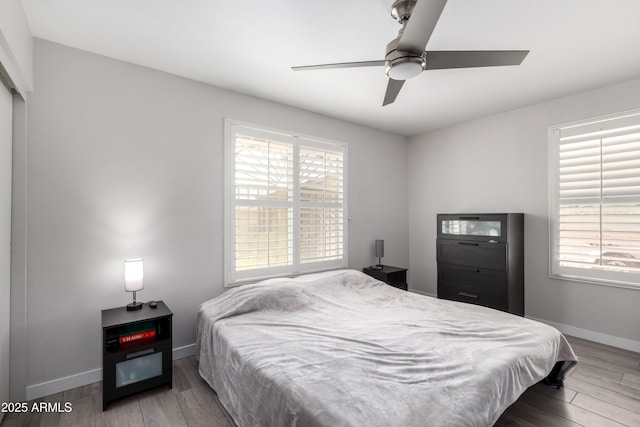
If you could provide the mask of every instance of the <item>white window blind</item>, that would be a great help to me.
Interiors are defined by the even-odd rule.
[[[226,242],[225,254],[226,273],[225,282],[229,284],[286,274],[296,274],[346,266],[346,225],[345,221],[346,203],[345,191],[346,145],[330,141],[260,128],[248,124],[226,120],[226,214],[225,218]]]
[[[640,112],[632,112],[613,116],[550,128],[551,177],[550,206],[551,233],[550,264],[551,276],[630,287],[640,287]]]

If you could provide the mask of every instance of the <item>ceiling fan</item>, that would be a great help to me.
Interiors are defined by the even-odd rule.
[[[405,81],[419,75],[422,71],[429,70],[463,68],[515,65],[520,65],[529,52],[528,50],[472,51],[425,51],[426,46],[448,0],[394,0],[390,15],[402,25],[397,37],[386,46],[385,60],[338,63],[290,67],[295,71],[341,68],[384,66],[389,80],[383,102],[383,106],[393,103],[398,95]]]

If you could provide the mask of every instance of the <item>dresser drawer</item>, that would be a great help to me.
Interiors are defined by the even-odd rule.
[[[508,311],[508,301],[506,295],[501,296],[487,291],[482,288],[461,284],[438,281],[438,297],[451,300],[480,305],[504,311]]]
[[[507,256],[507,243],[476,242],[455,240],[437,239],[437,259],[438,263],[462,265],[487,269],[506,271],[508,263]]]
[[[508,292],[508,283],[507,272],[456,265],[438,263],[438,281],[470,286],[481,289],[484,294],[499,296],[504,295]]]
[[[490,239],[500,242],[507,242],[510,214],[437,214],[437,238],[458,240],[487,241]],[[513,218],[511,215],[511,222]]]

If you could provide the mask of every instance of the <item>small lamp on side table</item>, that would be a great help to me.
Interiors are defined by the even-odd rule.
[[[144,288],[143,283],[143,259],[132,259],[128,260],[125,260],[125,292],[133,292],[133,302],[127,305],[127,310],[137,310],[142,308],[142,302],[136,302],[136,291],[142,290]]]
[[[374,268],[378,269],[382,269],[381,258],[384,257],[384,240],[375,240],[375,255],[378,259],[378,263]]]

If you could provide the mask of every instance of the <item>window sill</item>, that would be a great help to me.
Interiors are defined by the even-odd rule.
[[[629,289],[633,290],[640,291],[640,285],[635,283],[630,282],[614,281],[608,281],[591,278],[562,274],[549,274],[549,278],[557,280],[563,280],[588,284],[619,288]]]

